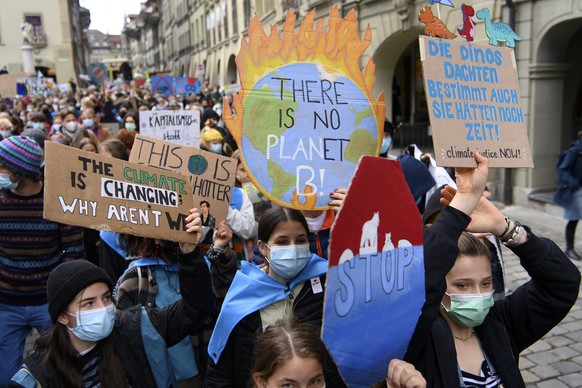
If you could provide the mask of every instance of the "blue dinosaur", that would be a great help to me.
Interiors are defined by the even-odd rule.
[[[498,41],[505,42],[506,47],[515,48],[515,41],[520,41],[521,39],[511,28],[510,26],[505,23],[501,22],[492,23],[491,21],[490,12],[488,8],[484,8],[476,12],[476,17],[481,20],[485,20],[486,33],[489,38],[489,44],[499,46]]]

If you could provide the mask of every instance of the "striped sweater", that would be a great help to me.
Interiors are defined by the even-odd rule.
[[[17,195],[6,189],[0,189],[0,304],[23,306],[28,305],[39,305],[47,303],[46,284],[50,271],[63,261],[84,258],[83,236],[81,228],[64,225],[43,219],[43,190],[36,195],[25,197]]]

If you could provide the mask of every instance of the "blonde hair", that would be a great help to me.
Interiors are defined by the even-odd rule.
[[[205,130],[202,134],[202,140],[206,143],[218,142],[222,142],[223,141],[223,137],[221,133],[217,130],[212,128]]]

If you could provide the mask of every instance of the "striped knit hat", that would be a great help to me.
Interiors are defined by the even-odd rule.
[[[26,137],[18,136],[12,136],[5,139],[0,142],[0,165],[18,174],[26,176],[35,177],[39,175],[42,161],[42,150],[35,142]]]

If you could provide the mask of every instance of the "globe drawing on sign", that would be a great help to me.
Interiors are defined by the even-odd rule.
[[[316,198],[314,208],[324,208],[328,206],[330,192],[337,188],[347,188],[361,155],[376,155],[379,143],[379,134],[376,119],[371,104],[358,86],[342,74],[337,74],[331,69],[311,63],[293,63],[273,70],[258,81],[246,97],[241,150],[247,169],[262,192],[268,193],[280,204],[291,204],[295,201],[306,202],[311,196]]]
[[[188,171],[195,175],[201,175],[207,170],[208,166],[208,162],[206,158],[205,158],[201,155],[191,155],[188,161]]]

